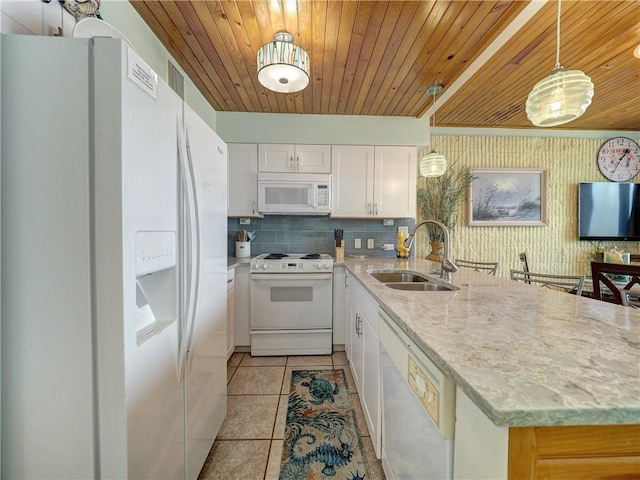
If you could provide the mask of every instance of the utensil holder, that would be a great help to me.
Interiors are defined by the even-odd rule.
[[[334,249],[334,260],[337,262],[343,262],[344,260],[344,240],[342,240],[340,246],[335,246]]]
[[[250,257],[251,253],[250,252],[250,242],[246,241],[248,242],[235,242],[235,247],[236,257],[239,258],[245,258]]]

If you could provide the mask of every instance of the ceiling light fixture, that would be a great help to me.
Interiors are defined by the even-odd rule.
[[[273,91],[283,93],[293,93],[302,90],[309,84],[310,74],[310,60],[306,51],[293,43],[293,37],[289,32],[282,31],[275,33],[273,41],[262,46],[257,53],[257,73],[259,82],[265,87]]]
[[[589,77],[579,70],[564,70],[560,63],[560,32],[561,0],[558,0],[557,21],[557,34],[556,63],[552,74],[537,83],[529,95],[526,104],[527,117],[535,126],[544,127],[556,126],[570,122],[582,116],[591,103],[594,92],[594,86]]]
[[[431,138],[431,129],[435,127],[436,99],[436,95],[443,91],[443,85],[436,83],[427,86],[426,93],[433,96],[433,120],[432,125],[429,130],[429,147],[432,148],[430,153],[423,155],[420,161],[419,166],[420,175],[424,177],[437,177],[443,175],[447,168],[447,161],[445,156],[436,152],[432,147]]]

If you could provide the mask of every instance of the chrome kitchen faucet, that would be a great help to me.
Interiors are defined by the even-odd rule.
[[[449,251],[449,234],[448,230],[444,224],[437,220],[427,219],[416,224],[411,231],[404,243],[405,247],[410,250],[416,231],[419,227],[425,224],[430,223],[437,225],[443,231],[444,237],[444,251],[441,266],[441,272],[440,277],[447,282],[451,283],[451,273],[457,271],[457,266],[450,260],[448,255]]]

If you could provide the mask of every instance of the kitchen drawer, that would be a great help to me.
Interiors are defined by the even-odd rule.
[[[286,355],[326,355],[332,353],[332,333],[330,329],[324,330],[319,329],[306,331],[296,330],[289,331],[285,330],[271,330],[251,331],[251,356]]]

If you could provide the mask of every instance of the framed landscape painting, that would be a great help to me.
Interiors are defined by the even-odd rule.
[[[469,226],[542,226],[547,224],[547,170],[536,168],[471,168],[469,173],[473,176],[473,180],[469,187],[468,204]]]

